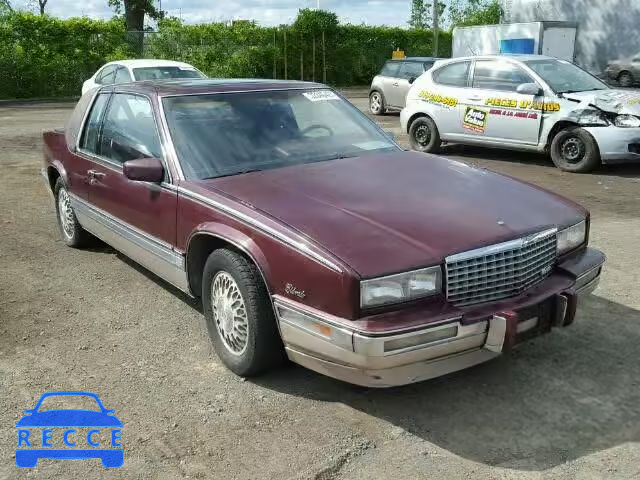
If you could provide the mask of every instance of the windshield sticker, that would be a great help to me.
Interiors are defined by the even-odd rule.
[[[516,108],[548,112],[559,112],[562,106],[556,102],[545,102],[526,100],[519,101],[515,99],[501,98],[490,98],[485,101],[485,105],[499,107]]]
[[[458,104],[458,99],[451,97],[444,96],[424,90],[418,93],[420,98],[430,103],[441,106],[447,107],[456,107]]]
[[[496,109],[491,109],[489,112],[490,115],[506,116],[510,117],[519,118],[538,119],[538,113],[532,112],[522,112],[510,110]]]
[[[390,143],[378,140],[374,140],[372,141],[364,142],[353,144],[354,147],[364,150],[374,150],[386,148],[390,148]]]
[[[474,108],[472,107],[467,107],[464,117],[463,124],[464,128],[473,132],[483,134],[485,131],[486,124],[488,115],[488,111]]]
[[[314,90],[314,91],[302,93],[306,98],[313,102],[333,100],[339,100],[339,97],[333,92],[329,90]]]

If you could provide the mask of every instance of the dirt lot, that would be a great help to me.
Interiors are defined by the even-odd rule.
[[[640,167],[610,169],[591,175],[563,174],[539,156],[452,146],[445,155],[510,174],[558,191],[585,204],[593,212],[592,243],[610,256],[600,289],[584,303],[576,325],[530,342],[511,355],[458,374],[403,388],[379,391],[353,387],[293,366],[259,379],[243,381],[223,368],[212,350],[198,306],[105,245],[86,252],[64,247],[56,228],[53,205],[39,178],[41,129],[63,125],[71,105],[38,105],[0,108],[0,164],[3,183],[0,194],[0,478],[115,478],[370,479],[375,478],[512,479],[640,479],[640,254]],[[13,452],[17,444],[16,422],[44,391],[81,390],[96,392],[124,423],[125,465],[119,470],[105,470],[98,460],[68,461],[41,460],[36,468],[22,471],[14,465]],[[398,134],[398,116],[386,116],[381,123]],[[363,108],[367,99],[357,98],[353,101]]]

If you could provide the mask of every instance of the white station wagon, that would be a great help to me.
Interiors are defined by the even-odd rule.
[[[418,78],[409,91],[405,108],[401,111],[401,126],[409,135],[412,149],[425,152],[434,152],[445,142],[482,145],[498,148],[535,151],[549,153],[555,165],[562,170],[573,172],[587,172],[601,164],[640,162],[640,92],[612,89],[595,77],[570,62],[544,56],[531,55],[463,57],[437,62],[433,68]]]

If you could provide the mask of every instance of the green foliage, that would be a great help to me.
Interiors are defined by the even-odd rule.
[[[452,0],[449,10],[449,15],[451,27],[462,26],[491,25],[500,23],[501,13],[501,8],[499,0]]]
[[[253,22],[213,23],[187,26],[174,18],[164,18],[159,21],[157,32],[140,33],[141,50],[133,44],[122,17],[106,21],[77,18],[64,20],[22,12],[9,13],[0,19],[0,98],[50,97],[79,95],[82,83],[107,61],[137,57],[160,58],[187,61],[212,77],[274,78],[285,78],[285,58],[288,78],[323,81],[322,31],[326,53],[327,83],[340,86],[367,85],[397,47],[412,56],[431,55],[433,35],[431,31],[357,25],[339,25],[334,13],[302,10],[294,25],[275,28],[260,27]],[[451,51],[451,34],[440,31],[440,54],[447,57]]]
[[[412,0],[412,4],[410,20],[408,21],[409,27],[416,29],[422,29],[431,28],[433,21],[433,0]],[[438,20],[442,19],[447,6],[442,2],[438,0]]]

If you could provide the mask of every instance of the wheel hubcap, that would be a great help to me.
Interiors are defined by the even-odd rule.
[[[584,156],[586,149],[583,141],[576,137],[571,137],[563,142],[561,146],[561,153],[565,160],[571,163],[577,163],[581,161]]]
[[[217,329],[224,344],[228,351],[235,355],[240,355],[244,353],[248,344],[248,328],[249,328],[245,304],[239,288],[232,276],[226,272],[222,271],[215,275],[212,285],[212,307],[215,324]]]
[[[381,99],[379,95],[377,94],[373,94],[370,101],[371,109],[373,112],[377,112],[380,110],[381,106]]]
[[[430,129],[425,125],[420,125],[415,132],[415,139],[421,146],[425,146],[429,143],[431,134]]]
[[[58,205],[59,217],[64,235],[69,239],[73,238],[74,230],[74,218],[69,196],[66,190],[63,188],[59,190],[58,197]]]

